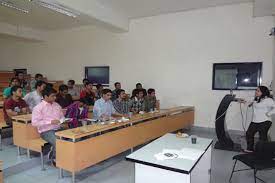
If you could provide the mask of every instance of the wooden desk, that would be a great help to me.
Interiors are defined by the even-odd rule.
[[[135,115],[130,121],[126,122],[102,125],[98,124],[61,131],[56,133],[57,139],[56,143],[57,149],[56,165],[60,168],[60,175],[62,176],[63,169],[72,173],[73,183],[75,180],[75,173],[98,163],[125,151],[159,137],[167,133],[171,132],[191,126],[194,122],[194,107],[178,107],[170,109],[162,110],[157,113],[147,113],[143,115]]]
[[[20,115],[12,117],[13,123],[13,143],[18,147],[18,151],[20,155],[20,148],[23,148],[28,149],[28,144],[31,139],[35,139],[39,137],[40,137],[40,135],[37,131],[36,127],[33,127],[31,124],[31,118],[32,118],[31,114],[28,114],[24,115]]]

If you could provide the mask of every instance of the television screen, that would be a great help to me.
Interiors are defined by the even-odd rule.
[[[213,64],[213,68],[212,89],[214,90],[238,90],[249,89],[247,90],[256,89],[261,83],[262,62],[255,62],[251,63],[217,63]]]
[[[85,78],[87,78],[90,82],[105,85],[109,85],[109,66],[100,66],[96,67],[85,67]]]

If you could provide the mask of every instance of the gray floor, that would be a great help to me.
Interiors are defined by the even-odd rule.
[[[134,183],[134,167],[133,163],[124,160],[125,155],[130,152],[125,153],[120,155],[88,169],[77,174],[77,182],[82,183]],[[58,179],[58,169],[48,166],[46,171],[41,171],[39,166],[35,166],[22,172],[5,177],[5,182],[10,183],[16,183],[20,182],[29,183],[35,183],[39,182],[44,183],[52,183],[50,182],[64,183],[71,182],[71,178],[69,174],[65,172],[65,178],[61,179]],[[224,183],[228,181],[233,164],[232,157],[236,154],[235,152],[216,150],[214,148],[212,156],[212,164],[211,183]],[[234,183],[254,183],[253,179],[253,175],[252,171],[245,171],[247,172],[236,173],[231,181]],[[263,179],[268,183],[275,183],[275,175],[274,177],[275,170],[271,170],[269,171],[259,172],[259,176]],[[195,134],[201,137],[211,138],[215,139],[213,131],[202,130],[198,130],[194,129],[189,132],[191,134]],[[241,144],[245,144],[244,138],[237,137],[233,139]],[[238,166],[240,168],[245,167],[239,163]]]

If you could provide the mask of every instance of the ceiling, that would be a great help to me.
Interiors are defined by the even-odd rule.
[[[27,14],[4,6],[0,6],[0,22],[5,22],[13,25],[17,25],[29,27],[36,29],[44,30],[48,30],[63,29],[75,27],[89,24],[90,22],[89,18],[83,15],[77,18],[72,18],[49,9],[39,6],[34,3],[27,0],[9,0],[7,1],[12,3],[18,7],[28,10],[31,10]]]
[[[131,19],[151,16],[170,13],[195,9],[205,8],[217,6],[226,5],[237,3],[250,2],[254,0],[99,0],[102,4],[106,6],[111,7],[121,12],[126,16]]]
[[[43,0],[46,1],[60,3],[72,9],[76,10],[81,14],[76,18],[72,18],[49,9],[39,6],[34,2],[38,0],[5,0],[14,4],[19,7],[29,10],[28,14],[9,8],[0,5],[0,22],[4,22],[16,26],[23,26],[43,31],[65,29],[87,25],[105,25],[106,28],[114,27],[124,31],[128,31],[129,19],[132,19],[157,15],[204,8],[226,5],[238,3],[254,2],[254,12],[256,12],[256,16],[263,16],[275,14],[275,4],[270,2],[275,2],[275,0]],[[274,7],[270,8],[272,3]],[[270,10],[266,11],[268,7]]]

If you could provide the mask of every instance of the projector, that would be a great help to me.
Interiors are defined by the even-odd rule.
[[[272,36],[275,36],[275,28],[274,26],[271,30],[270,34],[268,35]]]

